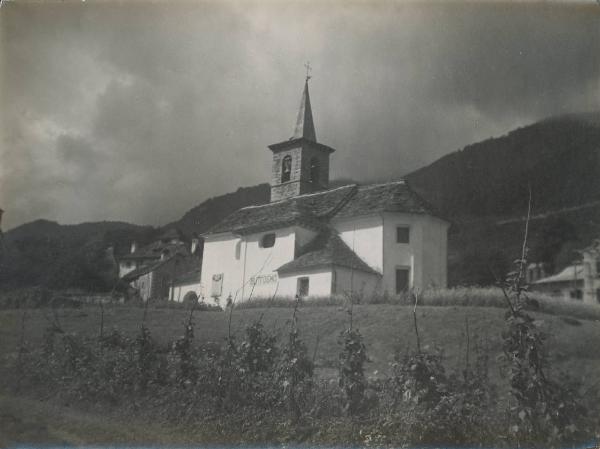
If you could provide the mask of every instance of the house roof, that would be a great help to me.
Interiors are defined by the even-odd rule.
[[[558,273],[554,275],[537,280],[532,284],[543,284],[556,283],[567,282],[582,281],[583,277],[583,266],[579,264],[568,266]]]
[[[133,253],[126,254],[120,257],[121,260],[131,260],[148,259],[152,260],[159,259],[164,251],[168,256],[172,256],[176,254],[187,256],[190,254],[188,246],[186,243],[179,241],[174,242],[172,241],[157,240],[137,250]]]
[[[173,258],[166,258],[168,259],[161,260],[143,265],[129,272],[122,277],[122,279],[129,282],[133,281],[138,278],[159,268],[165,264]]]
[[[331,229],[325,229],[316,238],[299,250],[297,257],[292,261],[281,266],[276,271],[281,274],[304,271],[315,267],[335,265],[345,267],[364,272],[379,275],[379,273],[367,265],[358,255],[344,243],[335,230]]]
[[[292,198],[263,205],[245,207],[234,212],[208,231],[206,235],[228,232],[239,234],[248,234],[295,225],[304,225],[311,228],[322,229],[330,216],[336,212],[339,208],[356,190],[356,185],[349,185],[334,189],[310,194],[302,195]]]

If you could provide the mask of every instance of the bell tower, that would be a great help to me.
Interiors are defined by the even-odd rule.
[[[329,184],[329,158],[334,149],[317,142],[311,107],[308,85],[310,77],[307,73],[298,116],[292,137],[285,141],[270,145],[269,148],[273,154],[271,184],[271,202],[291,198],[295,196],[327,189]]]

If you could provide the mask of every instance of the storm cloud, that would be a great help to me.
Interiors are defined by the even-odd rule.
[[[365,181],[394,179],[461,147],[552,115],[600,109],[600,7],[596,2],[560,4],[442,3],[230,2],[89,2],[81,3],[5,3],[0,10],[0,207],[6,210],[4,229],[41,217],[65,223],[110,219],[157,225],[173,220],[206,198],[269,180],[270,154],[266,145],[290,138],[304,80],[304,63],[309,60],[313,69],[310,88],[318,140],[336,148],[331,176]]]

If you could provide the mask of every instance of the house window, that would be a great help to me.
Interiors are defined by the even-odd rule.
[[[270,233],[262,236],[260,243],[260,247],[263,248],[270,248],[274,246],[275,240],[276,238],[275,233]]]
[[[409,234],[410,234],[409,230],[410,228],[406,226],[400,226],[396,228],[396,239],[397,243],[408,244],[410,239]]]
[[[396,268],[396,294],[400,294],[407,291],[409,287],[409,274],[410,270],[407,268]]]
[[[599,277],[600,277],[600,260],[597,260],[596,263],[596,276]]]
[[[570,291],[570,297],[573,299],[581,300],[582,298],[582,290],[580,289],[574,289]]]
[[[600,288],[596,289],[596,299],[599,304],[600,302]]]
[[[318,184],[319,182],[319,162],[318,158],[314,157],[310,159],[310,163],[309,180],[311,183]]]
[[[300,297],[304,297],[308,296],[309,292],[309,278],[307,277],[301,277],[297,279],[297,295]]]
[[[283,158],[282,163],[281,179],[281,183],[284,183],[290,181],[291,175],[292,159],[290,155],[288,155]]]

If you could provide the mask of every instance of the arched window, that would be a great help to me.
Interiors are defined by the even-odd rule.
[[[287,182],[290,181],[291,175],[291,173],[292,159],[290,155],[288,155],[283,158],[282,162],[281,183]]]
[[[319,162],[318,158],[314,157],[310,159],[310,169],[309,176],[310,174],[310,179],[309,179],[311,183],[318,184],[319,182]]]

